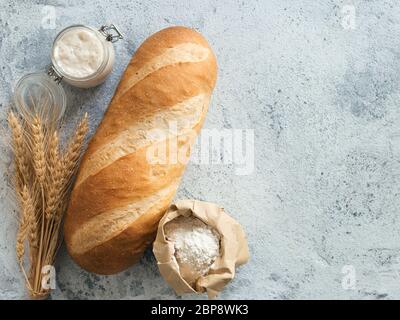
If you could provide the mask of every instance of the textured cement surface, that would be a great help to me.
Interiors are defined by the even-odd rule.
[[[219,297],[224,299],[249,298],[283,299],[304,298],[358,298],[365,299],[400,298],[400,108],[400,8],[396,0],[346,1],[283,0],[259,1],[144,1],[122,0],[32,1],[0,0],[0,126],[5,128],[6,108],[11,98],[12,87],[22,75],[45,67],[49,61],[51,43],[58,31],[71,24],[82,23],[97,26],[105,22],[116,22],[127,38],[116,44],[117,60],[113,74],[103,86],[89,90],[67,89],[70,101],[66,118],[66,129],[70,128],[84,110],[91,114],[91,133],[98,124],[125,67],[134,51],[147,36],[161,28],[176,24],[194,27],[208,38],[218,58],[219,77],[205,127],[223,129],[255,129],[255,172],[246,176],[237,176],[233,165],[208,165],[191,163],[188,167],[176,198],[195,198],[219,203],[241,223],[247,232],[252,260],[239,269],[235,279]],[[86,273],[74,264],[63,248],[57,259],[57,288],[52,295],[52,299],[137,299],[150,298],[173,299],[177,298],[160,276],[151,252],[147,252],[141,262],[119,275],[106,277]],[[14,251],[16,223],[8,180],[10,157],[8,146],[2,142],[0,156],[0,299],[25,297],[24,285],[16,264]],[[342,7],[349,4],[355,7],[355,29],[347,29]],[[48,12],[47,4],[56,11],[55,29],[44,29],[42,21]]]

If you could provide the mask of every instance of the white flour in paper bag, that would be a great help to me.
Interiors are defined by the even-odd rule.
[[[175,251],[174,255],[178,263],[182,277],[189,283],[192,284],[199,278],[207,274],[217,257],[220,256],[220,236],[217,231],[197,218],[192,216],[188,217],[181,216],[166,224],[165,229],[165,235],[168,240],[173,242]]]
[[[223,208],[217,204],[195,200],[179,200],[170,206],[160,221],[157,232],[157,236],[153,245],[153,250],[161,274],[165,280],[175,291],[179,295],[187,293],[201,293],[206,292],[210,299],[214,299],[235,276],[237,267],[246,263],[249,258],[249,251],[246,236],[240,224],[227,214]]]

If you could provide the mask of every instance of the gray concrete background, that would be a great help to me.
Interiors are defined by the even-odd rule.
[[[250,298],[275,299],[331,298],[336,299],[358,298],[365,299],[400,298],[400,110],[400,8],[397,1],[316,1],[312,0],[230,1],[143,1],[121,0],[34,1],[0,0],[0,126],[5,130],[7,108],[15,82],[26,73],[44,68],[48,62],[51,43],[58,31],[71,24],[80,23],[96,26],[109,22],[117,23],[127,38],[116,44],[117,60],[113,74],[103,86],[90,90],[67,89],[70,99],[65,125],[69,130],[85,110],[91,115],[91,133],[97,126],[130,57],[143,40],[155,31],[171,25],[192,26],[205,35],[214,49],[219,62],[219,76],[205,128],[255,129],[255,171],[249,176],[237,176],[231,165],[189,165],[176,198],[195,198],[219,203],[242,224],[247,232],[252,260],[239,269],[236,277],[221,295],[222,299]],[[160,276],[151,252],[147,252],[141,262],[119,275],[105,277],[87,273],[73,263],[63,248],[57,259],[57,289],[50,295],[54,299],[173,299],[177,298]],[[5,141],[1,146],[0,218],[0,298],[25,298],[24,284],[16,264],[14,251],[16,224],[8,178],[11,158]],[[355,6],[355,30],[343,26],[343,5]],[[55,29],[44,29],[42,21],[47,13],[45,5],[52,6],[56,13]],[[351,291],[341,284],[351,276],[355,270],[356,285]]]

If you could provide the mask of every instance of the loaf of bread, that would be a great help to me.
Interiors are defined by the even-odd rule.
[[[88,271],[100,274],[115,274],[127,268],[139,260],[145,249],[154,239],[159,221],[168,207],[178,187],[192,145],[203,123],[210,99],[216,80],[217,67],[215,57],[206,40],[196,31],[183,27],[172,27],[160,31],[148,38],[139,48],[132,58],[119,84],[107,111],[84,155],[72,193],[64,227],[65,239],[68,251],[72,257],[80,266]]]

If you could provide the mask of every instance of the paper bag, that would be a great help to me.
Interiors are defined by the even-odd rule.
[[[222,291],[226,284],[234,278],[235,274],[235,268],[247,262],[249,258],[248,246],[245,234],[240,224],[231,217],[219,206],[215,204],[196,200],[181,200],[171,205],[159,223],[157,235],[156,239],[153,245],[153,251],[157,260],[158,266],[161,274],[165,280],[175,291],[179,295],[186,293],[202,293],[206,291],[210,299],[216,297],[218,293]],[[174,246],[172,242],[166,240],[164,231],[164,227],[167,223],[182,215],[187,217],[192,215],[196,217],[219,232],[221,238],[220,247],[220,255],[214,262],[207,275],[200,277],[192,287],[182,278],[177,261],[174,255]]]

